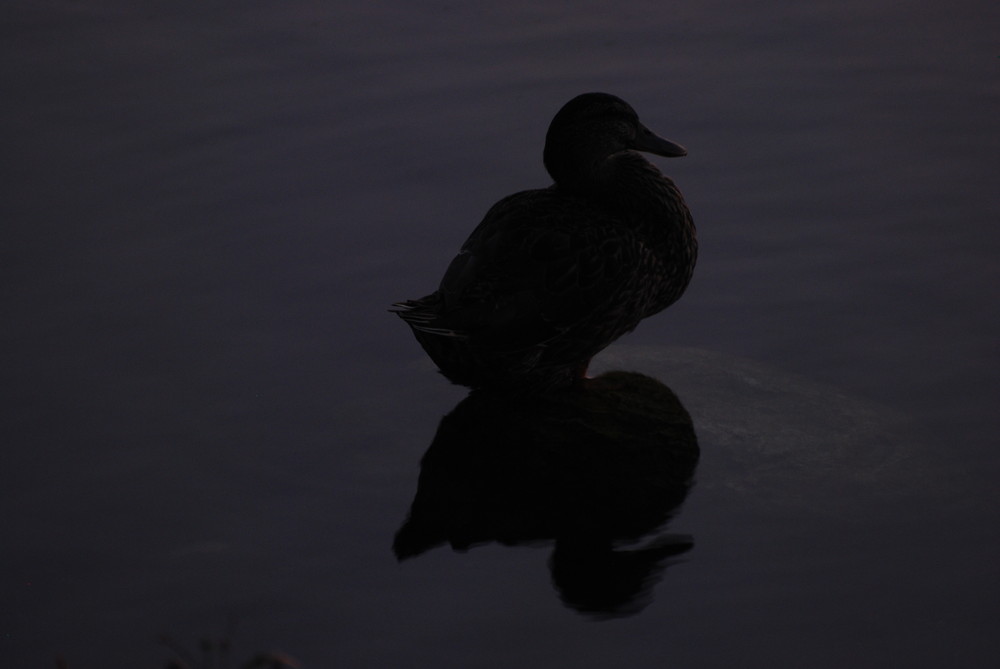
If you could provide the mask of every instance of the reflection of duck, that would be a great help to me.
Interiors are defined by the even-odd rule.
[[[642,320],[666,308],[682,295],[692,276],[697,254],[695,227],[678,188],[636,151],[666,156],[686,156],[685,148],[656,136],[639,122],[636,112],[621,99],[600,92],[576,96],[557,113],[547,132],[543,162],[556,183],[547,189],[519,192],[494,204],[451,263],[437,291],[421,299],[397,303],[395,311],[411,326],[419,342],[450,381],[475,388],[544,389],[567,385],[583,377],[591,358]]]
[[[459,551],[488,541],[509,545],[555,540],[551,563],[554,583],[569,606],[594,615],[627,615],[642,607],[656,575],[664,568],[666,559],[691,548],[690,538],[664,536],[639,549],[621,549],[622,542],[634,542],[662,527],[686,497],[698,459],[698,446],[691,419],[675,395],[659,381],[636,373],[611,372],[595,378],[588,393],[562,392],[528,399],[476,390],[442,420],[433,442],[422,460],[418,489],[407,520],[396,535],[393,548],[399,559],[411,558],[446,542]]]

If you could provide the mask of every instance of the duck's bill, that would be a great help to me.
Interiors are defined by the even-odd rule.
[[[635,149],[641,151],[650,153],[666,157],[681,157],[687,155],[687,151],[683,146],[660,137],[644,126],[640,125],[638,134],[635,140]]]

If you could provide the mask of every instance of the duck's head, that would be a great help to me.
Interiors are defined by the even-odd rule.
[[[603,160],[615,154],[629,150],[646,152],[667,157],[685,156],[687,152],[682,146],[658,136],[643,125],[634,109],[622,99],[609,94],[596,92],[579,95],[564,105],[552,120],[547,133],[544,154],[544,165],[557,184],[565,185],[584,185]]]

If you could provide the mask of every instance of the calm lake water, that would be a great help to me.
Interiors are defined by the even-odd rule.
[[[281,649],[308,667],[985,667],[1000,657],[1000,505],[998,501],[1000,404],[1000,58],[996,2],[663,2],[471,3],[11,1],[0,11],[2,150],[0,488],[0,654],[6,667],[47,667],[61,654],[71,667],[163,667],[170,656],[161,634],[194,649],[200,637],[232,635],[240,662],[256,651]],[[384,311],[390,302],[431,292],[451,256],[494,200],[517,190],[548,185],[540,150],[549,119],[567,99],[591,89],[616,93],[632,103],[648,127],[688,147],[688,158],[657,161],[684,191],[699,228],[701,259],[687,296],[597,358],[594,368],[638,370],[666,384],[689,414],[702,451],[693,486],[667,526],[615,551],[619,566],[642,564],[633,597],[617,616],[581,611],[567,595],[568,572],[582,588],[602,585],[601,563],[577,575],[549,539],[434,548],[399,563],[391,548],[417,491],[420,463],[441,421],[466,395],[436,374],[403,323]],[[657,557],[656,548],[681,534],[691,546],[677,555]],[[526,485],[513,466],[508,494],[517,498]]]

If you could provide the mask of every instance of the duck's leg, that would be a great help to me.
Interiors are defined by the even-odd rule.
[[[576,365],[572,368],[570,376],[572,385],[579,387],[585,387],[591,379],[587,375],[590,359],[587,359]]]

